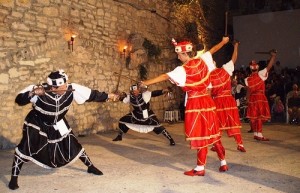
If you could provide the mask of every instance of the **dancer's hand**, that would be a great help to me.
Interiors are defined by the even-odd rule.
[[[124,99],[125,97],[126,99],[127,95],[125,92],[121,92],[119,95],[119,101],[123,101]]]
[[[28,94],[31,96],[37,95],[40,96],[45,95],[45,90],[43,86],[41,85],[37,85],[33,87],[33,90]]]
[[[111,94],[108,94],[108,101],[113,101],[114,102],[118,100],[119,99],[119,95],[113,93],[109,93]]]

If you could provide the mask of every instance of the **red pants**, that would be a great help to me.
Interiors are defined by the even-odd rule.
[[[202,166],[206,165],[207,153],[208,152],[207,147],[203,148],[202,148],[197,151],[197,164],[198,166]],[[225,160],[225,150],[220,140],[215,143],[214,142],[215,149],[216,147],[216,152],[220,161],[223,160]]]
[[[231,138],[233,136],[234,137],[236,142],[238,145],[242,145],[243,144],[241,136],[242,135],[237,133],[230,136]],[[223,134],[223,133],[224,132],[220,133]]]
[[[263,133],[262,132],[262,125],[263,121],[260,119],[252,119],[251,121],[250,119],[250,123],[251,129],[255,132]]]
[[[241,136],[241,134],[238,134],[234,135],[235,140],[238,145],[242,145],[243,144]]]

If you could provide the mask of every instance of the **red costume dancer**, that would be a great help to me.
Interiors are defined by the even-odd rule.
[[[274,64],[276,55],[276,51],[272,50],[270,53],[271,57],[268,63],[267,67],[262,70],[258,71],[259,65],[255,61],[251,61],[250,68],[252,72],[250,76],[245,79],[245,83],[247,87],[247,101],[248,105],[247,110],[247,116],[250,120],[251,127],[254,131],[254,139],[261,141],[270,141],[262,135],[262,126],[263,122],[271,118],[269,105],[267,99],[265,95],[265,86],[264,82],[268,77],[268,73]]]
[[[241,125],[239,113],[235,100],[231,93],[231,77],[234,70],[234,65],[237,59],[238,47],[239,44],[236,40],[234,43],[234,49],[231,60],[220,68],[218,68],[212,71],[210,76],[212,85],[211,94],[216,105],[221,134],[222,134],[222,131],[226,131],[229,137],[234,137],[237,144],[237,150],[242,152],[246,152],[245,148],[244,148],[242,140],[240,131]],[[211,150],[215,150],[214,146]]]
[[[225,159],[225,150],[221,144],[220,137],[221,137],[215,109],[216,109],[215,105],[211,97],[207,92],[207,88],[210,83],[210,72],[215,68],[212,57],[212,54],[219,50],[224,45],[229,41],[229,37],[224,37],[222,41],[207,52],[200,56],[200,58],[192,58],[191,54],[192,50],[192,44],[189,42],[185,42],[177,43],[173,38],[173,43],[175,46],[175,51],[178,55],[178,59],[182,61],[183,65],[176,68],[170,72],[149,80],[144,81],[140,84],[149,85],[166,80],[170,80],[182,88],[186,93],[185,124],[185,130],[186,140],[190,141],[190,149],[197,149],[197,166],[192,170],[184,172],[185,175],[194,176],[204,176],[205,172],[204,167],[206,163],[207,151],[207,147],[212,144],[214,144],[219,158],[221,162],[221,165],[219,171],[223,172],[228,170]]]

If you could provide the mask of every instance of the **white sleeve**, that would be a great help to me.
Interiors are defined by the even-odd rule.
[[[186,78],[186,74],[185,69],[181,66],[176,67],[173,71],[167,73],[167,74],[169,77],[171,82],[177,85],[178,86],[182,87],[185,86]]]
[[[149,91],[144,92],[142,94],[143,99],[146,103],[150,103],[149,102],[151,98],[151,92]]]
[[[248,86],[248,82],[247,79],[249,78],[245,78],[245,85]]]
[[[19,93],[23,93],[32,91],[34,87],[35,86],[37,85],[29,85],[29,86],[19,92]],[[37,94],[36,96],[35,94],[30,100],[31,103],[35,104],[38,98]]]
[[[130,102],[130,94],[128,94],[123,100],[122,102],[126,104]]]
[[[264,81],[268,78],[268,75],[267,68],[264,68],[264,69],[258,72],[259,77]]]
[[[238,92],[239,94],[241,90],[244,86],[240,84],[239,83],[236,87],[237,94]]]
[[[87,87],[74,83],[71,83],[73,89],[75,89],[74,93],[73,91],[74,99],[78,104],[82,104],[87,100],[88,100],[91,94],[91,89]]]
[[[234,69],[234,64],[232,60],[230,60],[230,61],[223,65],[223,69],[231,76],[232,76]]]
[[[211,81],[207,87],[208,88],[210,89],[213,88]]]
[[[30,91],[28,92],[32,91],[35,85],[29,85],[29,86],[19,92],[20,93],[24,93]]]
[[[211,54],[208,50],[208,52],[206,52],[199,57],[206,63],[207,67],[208,65],[209,72],[213,71],[216,67]]]

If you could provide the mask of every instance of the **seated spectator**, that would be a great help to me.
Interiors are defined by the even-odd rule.
[[[283,122],[284,120],[284,106],[279,96],[277,96],[274,101],[274,105],[273,103],[271,110],[272,116],[272,121],[277,122]]]
[[[300,93],[298,89],[298,85],[297,84],[293,84],[293,90],[288,93],[287,96],[287,105],[288,109],[289,121],[291,124],[295,124],[299,123],[300,119]]]

